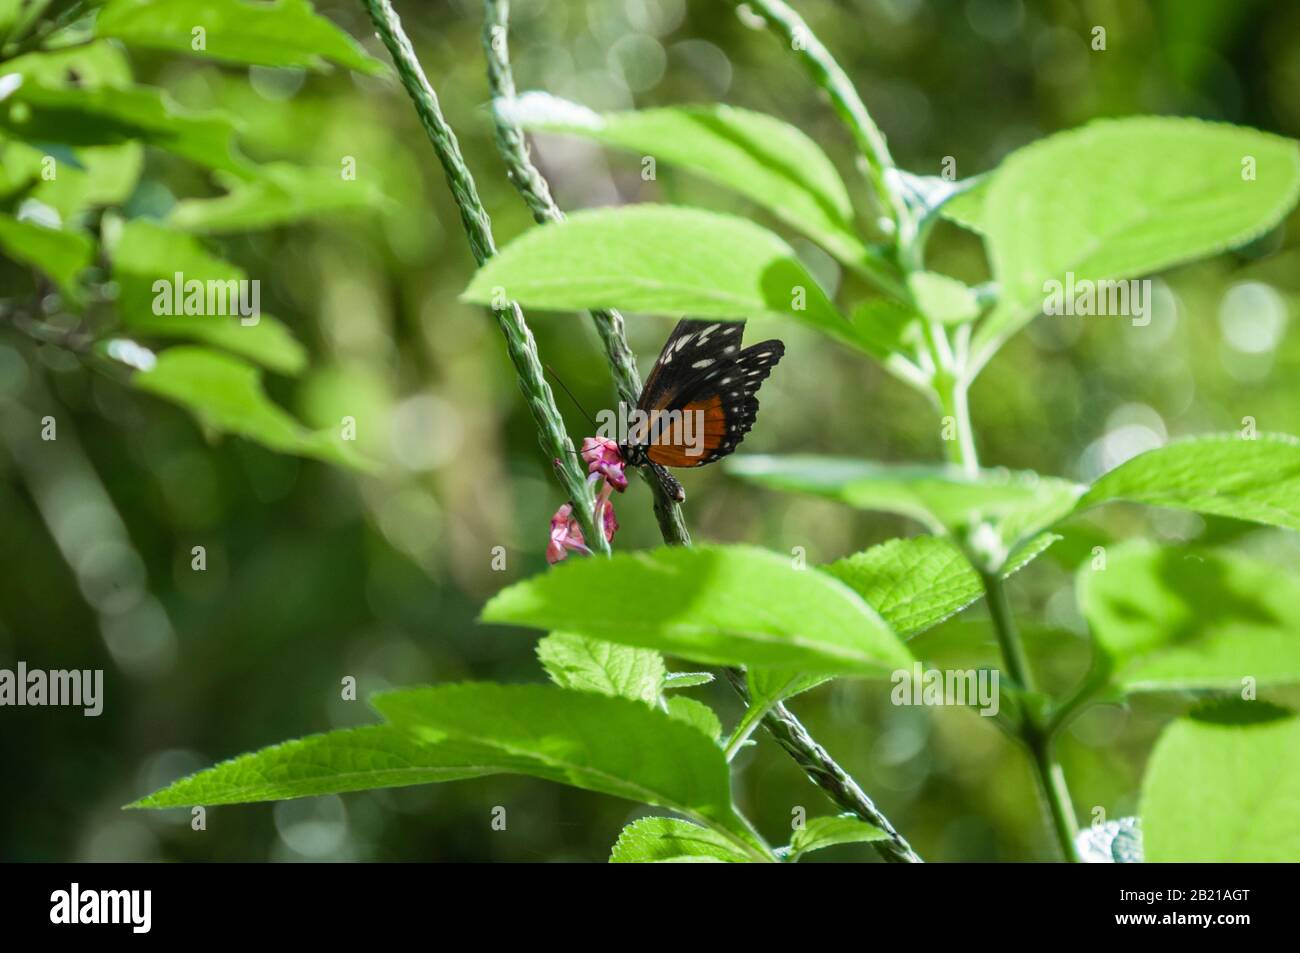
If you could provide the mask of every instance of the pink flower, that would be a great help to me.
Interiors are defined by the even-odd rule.
[[[572,517],[573,507],[571,503],[566,503],[557,510],[550,523],[550,539],[546,552],[546,557],[549,564],[554,564],[566,558],[569,550],[579,551],[585,555],[591,555],[590,549],[585,545],[581,528],[577,520]]]
[[[591,551],[585,542],[580,523],[573,517],[573,505],[567,502],[557,510],[550,523],[550,538],[546,552],[547,563],[554,564],[565,559],[570,550],[591,556]],[[611,542],[618,528],[613,506],[609,498],[612,492],[607,482],[603,487],[596,503],[595,511],[601,524],[606,540]]]
[[[617,443],[613,439],[594,437],[586,437],[582,445],[581,456],[588,464],[588,474],[601,474],[615,490],[622,492],[628,484],[625,472],[625,465]]]
[[[618,528],[618,523],[615,516],[612,501],[607,498],[603,499],[603,529],[607,541],[611,542]],[[597,508],[597,512],[601,512],[601,503],[598,499]]]

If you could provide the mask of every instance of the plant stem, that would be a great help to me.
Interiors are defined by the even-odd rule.
[[[908,241],[914,229],[911,214],[902,198],[888,183],[888,173],[895,166],[884,136],[871,117],[855,87],[842,68],[794,9],[782,0],[743,0],[745,4],[758,14],[798,57],[816,84],[828,94],[832,105],[851,134],[865,162],[863,171],[881,207],[891,224],[895,241]],[[739,6],[742,0],[732,0]]]
[[[515,98],[516,90],[509,58],[508,42],[509,0],[486,0],[483,40],[488,66],[488,79],[493,101],[493,125],[498,150],[506,164],[509,178],[540,225],[563,221],[564,214],[552,196],[548,182],[531,160],[523,130],[501,107]],[[603,346],[619,398],[628,409],[637,405],[642,385],[634,356],[626,340],[623,315],[612,309],[597,309],[590,313]],[[640,472],[654,499],[654,509],[664,540],[671,545],[689,545],[690,537],[679,505],[665,494],[658,481],[644,467]]]
[[[547,181],[530,159],[523,130],[495,106],[515,97],[515,86],[509,59],[508,36],[509,0],[485,0],[484,44],[488,63],[488,76],[494,103],[493,117],[497,146],[508,168],[509,177],[540,224],[563,221],[563,213],[554,200]],[[922,862],[855,782],[812,737],[794,715],[779,704],[764,714],[761,723],[804,771],[844,809],[890,833],[893,840],[872,842],[884,859],[899,862]],[[591,315],[601,336],[615,384],[623,400],[634,406],[640,394],[641,383],[632,352],[626,341],[622,316],[615,310],[593,311]],[[656,481],[648,479],[655,501],[655,510],[664,542],[670,545],[690,545],[690,537],[680,507],[663,495]],[[743,669],[730,667],[723,672],[748,707],[748,696]],[[753,730],[751,724],[727,754],[728,761]]]
[[[496,253],[490,219],[480,199],[472,174],[466,165],[454,132],[443,116],[438,99],[389,0],[362,0],[380,37],[391,56],[401,82],[413,102],[422,125],[443,168],[475,260],[480,266]],[[535,340],[518,305],[513,303],[493,311],[503,335],[525,399],[537,425],[539,440],[570,496],[587,545],[599,552],[608,553],[610,548],[600,524],[594,517],[594,494],[566,431],[537,352]]]
[[[1037,690],[1029,660],[1015,627],[1000,573],[980,571],[990,612],[1008,674],[1026,696],[1019,728],[1020,737],[1030,754],[1041,791],[1046,799],[1054,831],[1065,859],[1070,862],[1078,862],[1075,841],[1078,831],[1077,820],[1063,772],[1056,758],[1052,736],[1041,709],[1032,697]]]
[[[921,859],[849,774],[842,769],[811,736],[800,722],[779,702],[764,719],[764,726],[778,743],[800,766],[812,781],[820,787],[842,809],[879,828],[888,835],[888,839],[870,842],[885,861],[900,863],[922,863]],[[740,696],[748,701],[748,691],[743,671],[728,667],[724,673]]]
[[[949,373],[938,373],[932,383],[943,417],[952,419],[954,430],[954,439],[944,439],[945,452],[950,462],[959,467],[965,476],[975,479],[979,474],[978,460],[970,418],[967,389],[965,384]]]

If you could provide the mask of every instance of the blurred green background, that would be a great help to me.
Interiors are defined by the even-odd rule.
[[[191,831],[188,812],[122,813],[119,806],[197,768],[289,737],[371,721],[364,696],[390,686],[469,679],[540,681],[530,633],[475,624],[482,602],[505,584],[543,570],[548,517],[561,502],[492,320],[456,299],[474,268],[444,182],[402,89],[382,78],[220,68],[171,56],[132,55],[137,75],[192,107],[220,107],[239,117],[245,153],[335,168],[344,154],[392,200],[379,214],[228,239],[221,250],[262,282],[263,306],[286,320],[313,355],[302,382],[272,378],[273,396],[319,427],[355,415],[362,448],[389,465],[373,477],[279,455],[238,439],[210,441],[187,413],[88,372],[64,353],[0,329],[0,659],[39,668],[104,668],[106,703],[98,719],[73,708],[0,711],[0,858],[8,860],[601,860],[636,806],[539,781],[503,777],[346,796],[208,810],[207,831]],[[812,0],[796,4],[852,75],[904,168],[931,175],[951,155],[962,178],[986,170],[1019,145],[1097,117],[1141,113],[1194,114],[1300,137],[1300,5],[1285,0],[1052,2],[1009,0]],[[1157,277],[1153,320],[1040,318],[989,365],[971,395],[983,463],[1086,479],[1165,439],[1256,422],[1260,430],[1300,433],[1300,338],[1291,327],[1300,289],[1298,216],[1248,248]],[[717,0],[516,0],[511,42],[517,81],[600,109],[720,101],[770,112],[802,127],[837,162],[867,220],[867,199],[844,132],[781,45]],[[1037,860],[1055,856],[1025,758],[972,711],[891,707],[888,683],[835,682],[791,705],[927,860]],[[940,459],[939,425],[929,405],[871,364],[800,326],[756,318],[746,338],[783,337],[789,354],[763,390],[763,412],[740,452],[821,452],[900,462]],[[1140,535],[1245,547],[1300,568],[1300,546],[1281,535],[1181,514],[1113,507],[1069,524],[1065,539],[1012,582],[1012,597],[1049,685],[1066,690],[1087,665],[1087,638],[1072,595],[1072,572],[1098,541]],[[688,521],[697,540],[754,542],[821,563],[917,528],[903,521],[758,490],[713,469],[686,475]],[[488,122],[478,3],[459,0],[397,4],[466,153],[502,242],[532,226],[496,155]],[[1089,710],[1068,732],[1061,755],[1082,821],[1134,813],[1144,762],[1161,725],[1188,706],[1187,696],[1159,695]],[[566,209],[640,201],[684,203],[759,215],[725,192],[660,165],[656,182],[641,181],[639,159],[567,138],[539,139],[534,153]],[[797,806],[814,815],[834,808],[763,736],[738,759],[738,799],[766,836],[781,843]],[[613,405],[612,390],[590,322],[573,314],[530,314],[542,353],[590,410]],[[215,191],[200,170],[151,151],[128,213],[159,214],[178,198]],[[915,643],[922,658],[994,659],[993,638],[977,606]],[[973,282],[988,277],[978,241],[944,224],[932,240],[932,266]],[[647,489],[637,482],[617,502],[620,550],[658,543]],[[629,336],[645,371],[673,322],[630,315]],[[383,58],[359,4],[327,0],[317,6]],[[20,434],[46,412],[59,417],[58,453],[33,456]],[[791,239],[830,291],[844,278],[826,255]],[[739,706],[724,685],[691,690],[731,722]],[[875,860],[861,845],[830,850],[817,858]],[[190,569],[192,546],[207,547],[207,571]],[[341,699],[340,680],[354,675],[360,701]],[[591,428],[565,404],[575,441]],[[1108,31],[1104,53],[1088,46],[1096,25]],[[507,548],[507,570],[491,570],[495,546]],[[507,808],[507,830],[491,829],[496,805]]]

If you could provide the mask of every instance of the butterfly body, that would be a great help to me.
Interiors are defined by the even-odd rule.
[[[772,339],[741,349],[744,322],[682,319],[670,334],[640,395],[627,439],[619,448],[627,465],[649,467],[667,496],[681,503],[685,497],[683,486],[666,468],[691,468],[711,463],[733,452],[753,426],[758,410],[757,390],[784,354],[784,343]]]

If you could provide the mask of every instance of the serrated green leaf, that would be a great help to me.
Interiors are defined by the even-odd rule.
[[[1080,511],[1115,499],[1233,518],[1300,530],[1300,441],[1288,435],[1262,434],[1250,441],[1233,435],[1215,434],[1178,441],[1137,456],[1102,476],[1080,499],[1076,508]]]
[[[339,170],[306,169],[288,164],[268,164],[259,166],[254,177],[227,178],[227,195],[207,199],[186,199],[178,202],[167,216],[166,225],[178,230],[208,234],[243,232],[373,209],[386,201],[378,189],[367,179],[344,179]]]
[[[841,582],[819,572],[795,569],[788,558],[749,546],[665,547],[648,552],[617,554],[609,559],[572,561],[500,591],[486,606],[481,617],[486,621],[581,633],[588,636],[661,651],[699,662],[800,668],[812,672],[877,676],[912,663],[910,654],[870,607]]]
[[[197,239],[143,219],[127,221],[111,248],[113,276],[119,287],[117,310],[127,330],[136,335],[191,339],[220,347],[256,361],[273,370],[289,374],[299,373],[306,365],[306,351],[283,324],[267,313],[245,318],[234,313],[237,288],[228,283],[248,280],[245,271],[210,254]],[[183,291],[189,282],[201,282],[203,290],[203,309],[208,307],[206,289],[210,281],[222,294],[226,303],[213,299],[215,314],[155,313],[164,289],[172,311],[184,310],[174,291],[178,274]]]
[[[650,863],[710,860],[732,863],[751,863],[752,858],[737,851],[729,841],[705,827],[679,819],[659,817],[648,817],[637,820],[624,828],[611,852],[609,863]]]
[[[691,725],[716,742],[720,737],[722,730],[721,723],[716,713],[708,705],[686,696],[674,696],[666,700],[668,714],[675,719]]]
[[[1259,685],[1300,682],[1300,581],[1272,564],[1230,553],[1159,547],[1142,540],[1108,548],[1103,570],[1086,563],[1078,572],[1079,601],[1112,684],[1126,692],[1217,688],[1240,690],[1248,679]]]
[[[248,438],[273,450],[363,469],[370,465],[332,431],[311,432],[268,398],[262,388],[258,369],[234,356],[197,347],[179,346],[161,352],[153,369],[136,373],[131,380],[135,387],[179,404],[192,411],[201,421],[219,431]]]
[[[276,0],[272,2],[244,2],[240,0],[110,0],[97,17],[95,28],[96,36],[118,39],[131,46],[190,54],[240,64],[321,69],[329,62],[370,74],[382,71],[382,64],[365,53],[358,43],[324,17],[316,14],[307,0]]]
[[[665,670],[662,657],[653,650],[630,647],[570,633],[555,632],[540,640],[536,650],[540,661],[553,682],[561,687],[635,699],[656,705],[664,686]]]
[[[428,742],[460,741],[496,751],[496,770],[528,775],[678,811],[724,834],[735,848],[758,859],[767,859],[766,851],[732,807],[727,766],[721,750],[700,731],[656,709],[633,700],[548,686],[510,686],[481,683],[431,687],[383,693],[373,698],[371,703],[387,720],[408,729]]]
[[[527,129],[576,135],[684,168],[734,190],[810,236],[846,264],[858,268],[870,254],[854,229],[852,204],[842,180],[819,146],[795,127],[766,114],[719,104],[673,107],[601,114],[543,93],[527,93],[512,102],[496,106]]]
[[[1180,118],[1136,117],[1101,121],[1044,139],[1016,152],[1001,164],[988,188],[982,214],[993,270],[1002,292],[1002,303],[977,331],[971,346],[980,365],[1002,340],[1040,313],[1048,280],[1105,280],[1137,277],[1244,244],[1276,225],[1300,197],[1300,152],[1295,141],[1244,128]],[[1243,175],[1243,162],[1254,160],[1254,178]]]
[[[888,835],[882,830],[851,815],[832,816],[808,819],[802,829],[795,831],[790,844],[789,862],[796,862],[802,854],[842,844],[867,842],[887,839]]]
[[[680,206],[638,205],[576,213],[565,221],[523,233],[477,271],[462,299],[488,305],[501,296],[530,308],[567,311],[595,308],[612,308],[674,316],[741,318],[763,313],[793,318],[854,345],[853,326],[841,316],[786,243],[772,233],[743,219]]]
[[[19,263],[39,269],[57,284],[64,295],[76,301],[81,297],[77,275],[91,263],[94,253],[94,243],[90,237],[82,233],[62,228],[49,228],[31,221],[22,221],[0,212],[0,252]]]
[[[1264,702],[1238,702],[1202,709],[1169,725],[1162,734],[1152,754],[1142,788],[1140,812],[1146,862],[1294,862],[1300,855],[1300,757],[1300,717]]]
[[[429,744],[418,740],[405,731],[384,724],[315,735],[279,744],[226,761],[180,780],[133,803],[128,808],[168,808],[258,802],[463,779],[494,772],[482,760],[483,752],[461,743]]]
[[[890,541],[818,568],[841,580],[865,599],[901,638],[908,639],[936,625],[965,608],[983,595],[983,585],[978,575],[956,544],[946,537],[920,536]],[[1032,561],[1059,537],[1046,534],[1016,552],[1001,572],[1006,579]]]

